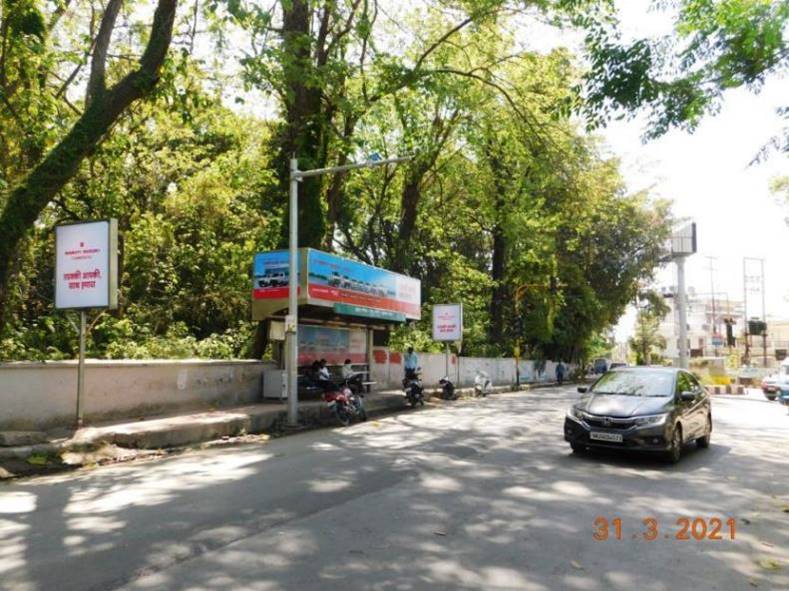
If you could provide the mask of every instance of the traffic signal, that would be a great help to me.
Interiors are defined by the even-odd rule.
[[[728,347],[736,347],[736,340],[733,333],[733,323],[730,319],[726,319],[725,324],[726,322],[726,341]]]

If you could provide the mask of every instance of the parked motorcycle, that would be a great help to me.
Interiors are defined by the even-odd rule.
[[[421,379],[421,368],[419,368],[414,372],[410,372],[403,381],[403,386],[406,398],[412,408],[418,405],[424,406],[424,391]]]
[[[474,381],[474,386],[475,396],[481,397],[485,397],[489,394],[492,384],[488,374],[482,370],[477,370]]]
[[[332,413],[339,423],[343,426],[348,426],[355,418],[363,421],[367,421],[367,414],[364,407],[362,394],[352,392],[347,381],[340,386],[328,390],[324,392],[323,397]]]
[[[441,397],[444,400],[457,400],[458,396],[455,390],[455,386],[449,378],[445,376],[439,382],[442,388],[442,392]]]

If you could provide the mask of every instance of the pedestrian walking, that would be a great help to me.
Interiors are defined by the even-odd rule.
[[[562,361],[560,360],[556,367],[556,377],[557,381],[560,386],[562,385],[565,377],[566,368]]]

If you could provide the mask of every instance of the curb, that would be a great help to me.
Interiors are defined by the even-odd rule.
[[[745,395],[745,387],[741,385],[730,385],[721,385],[707,386],[708,389],[712,394],[717,395],[727,394],[732,395]]]

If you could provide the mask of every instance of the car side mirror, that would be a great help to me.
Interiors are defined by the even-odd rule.
[[[577,388],[578,393],[587,393],[588,389],[588,387],[583,386]]]
[[[685,391],[680,394],[680,399],[683,401],[693,401],[696,399],[696,395],[694,392],[690,391]]]

